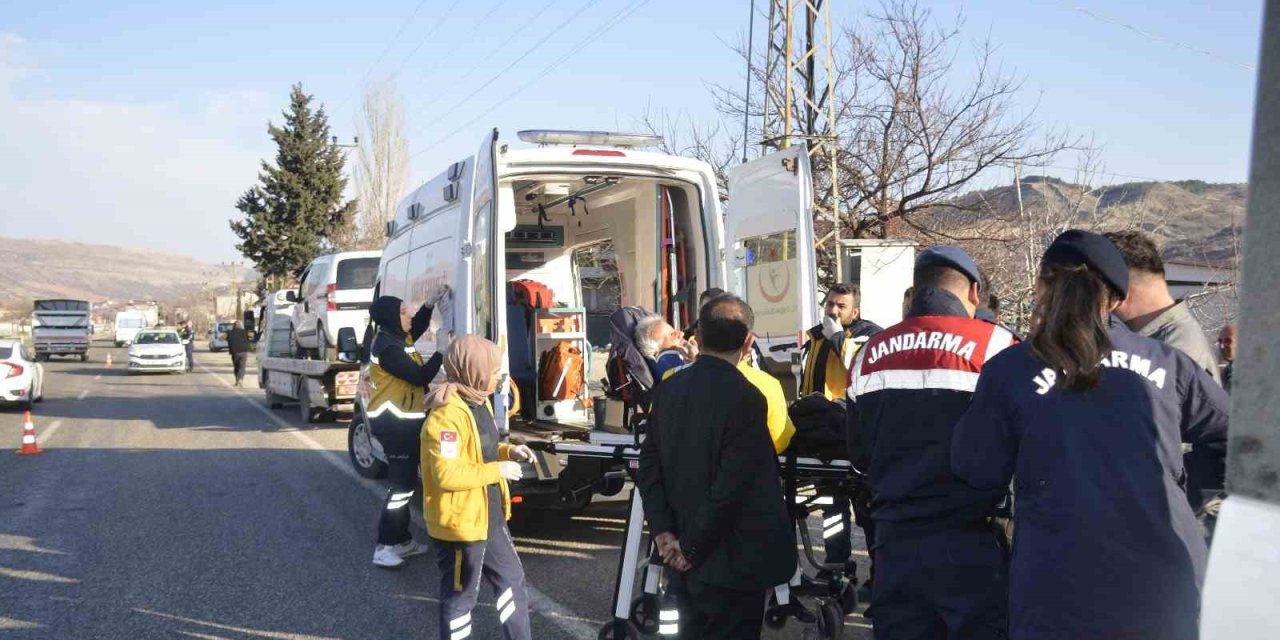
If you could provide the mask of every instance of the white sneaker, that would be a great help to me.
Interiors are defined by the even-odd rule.
[[[405,562],[403,558],[395,551],[396,547],[385,545],[376,545],[373,557],[373,564],[379,567],[391,569],[396,569],[401,567]]]
[[[428,546],[420,543],[413,539],[390,548],[401,558],[405,559],[426,553],[430,550]]]

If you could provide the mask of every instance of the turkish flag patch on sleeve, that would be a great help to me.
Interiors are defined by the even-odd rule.
[[[441,446],[441,457],[446,458],[453,459],[457,457],[459,452],[458,436],[458,432],[454,431],[442,431],[440,436]]]

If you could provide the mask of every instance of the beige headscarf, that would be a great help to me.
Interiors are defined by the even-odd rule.
[[[446,404],[451,396],[456,393],[463,399],[477,405],[485,400],[494,390],[488,388],[493,375],[501,368],[502,354],[500,348],[494,343],[475,335],[464,335],[454,340],[444,358],[443,363],[448,381],[433,390],[425,397],[425,407],[429,410]]]

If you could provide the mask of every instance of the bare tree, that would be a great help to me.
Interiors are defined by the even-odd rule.
[[[357,123],[359,134],[355,179],[358,197],[358,223],[353,244],[353,248],[380,249],[383,245],[385,223],[393,219],[397,204],[408,181],[410,162],[408,153],[403,104],[393,79],[386,79],[370,83],[366,86],[360,119]]]
[[[697,159],[709,164],[715,172],[718,188],[722,198],[727,192],[727,170],[738,162],[737,150],[741,145],[741,134],[736,134],[722,122],[699,123],[684,113],[673,114],[668,111],[655,111],[647,107],[637,123],[644,132],[662,137],[663,141],[659,150],[665,153]]]

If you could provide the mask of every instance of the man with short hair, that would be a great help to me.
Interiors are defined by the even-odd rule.
[[[867,474],[876,541],[871,552],[876,572],[871,597],[876,640],[950,639],[993,640],[1005,637],[1008,629],[1006,559],[1001,540],[991,522],[1004,491],[974,489],[952,474],[950,456],[953,429],[967,409],[984,363],[1016,340],[1007,329],[973,318],[981,299],[977,264],[957,246],[940,246],[922,252],[915,263],[913,302],[905,320],[870,338],[858,353],[850,375],[848,427],[851,460]]]
[[[656,314],[645,317],[637,323],[633,339],[637,348],[649,363],[655,381],[661,381],[665,373],[690,362],[696,357],[697,351],[695,347],[683,340],[682,334],[673,327],[661,316]]]
[[[1186,353],[1217,382],[1221,383],[1216,360],[1200,325],[1191,314],[1186,303],[1175,301],[1171,295],[1165,276],[1165,266],[1154,240],[1140,231],[1119,231],[1104,234],[1121,252],[1129,269],[1129,289],[1127,297],[1114,312],[1132,330],[1140,335],[1164,342]]]
[[[1232,383],[1234,359],[1236,350],[1237,330],[1235,324],[1228,324],[1220,331],[1217,342],[1223,365],[1221,372],[1221,377],[1224,389],[1230,394]]]
[[[796,550],[790,519],[776,472],[775,448],[766,425],[766,399],[736,368],[752,345],[753,312],[741,299],[726,294],[711,301],[700,310],[698,336],[701,352],[696,361],[656,388],[636,478],[649,528],[664,562],[677,571],[670,586],[678,601],[680,638],[721,639],[759,638],[762,626],[766,590],[789,579],[796,568]]]

